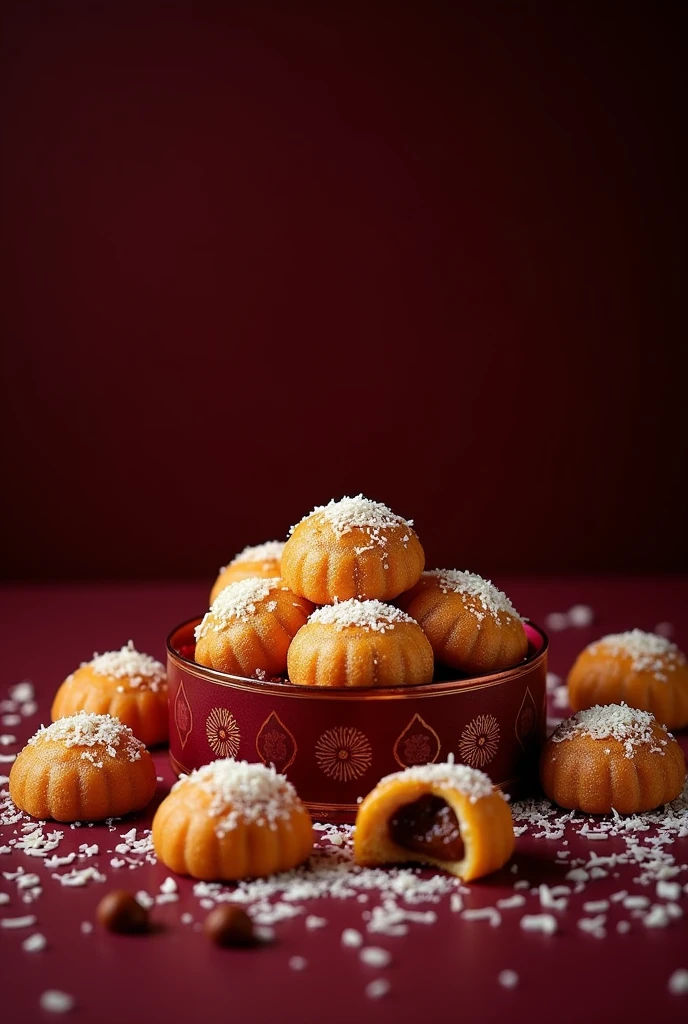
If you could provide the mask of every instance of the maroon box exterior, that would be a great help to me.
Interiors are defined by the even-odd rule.
[[[536,625],[526,623],[530,649],[526,662],[494,675],[394,689],[330,690],[230,676],[196,664],[188,657],[193,649],[193,628],[201,619],[194,619],[174,629],[168,641],[168,665],[171,763],[177,774],[186,773],[222,756],[272,764],[290,779],[315,819],[337,822],[353,822],[359,801],[383,776],[409,766],[445,760],[449,757],[485,771],[500,788],[512,793],[525,789],[534,776],[546,728],[547,637]]]

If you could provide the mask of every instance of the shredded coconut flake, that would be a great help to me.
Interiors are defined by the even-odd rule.
[[[629,707],[623,704],[598,705],[577,713],[565,721],[556,729],[551,738],[555,744],[570,740],[576,736],[587,736],[597,740],[606,740],[611,738],[623,743],[625,757],[632,758],[637,747],[649,748],[652,753],[664,755],[663,741],[656,738],[656,730],[662,729],[668,738],[672,738],[664,726],[659,724],[650,713]]]
[[[471,768],[463,764],[445,763],[439,763],[412,767],[386,776],[381,780],[380,785],[390,784],[402,780],[412,780],[457,789],[473,803],[496,792],[503,796],[500,791],[494,789],[492,782],[486,774],[477,769]]]
[[[197,641],[204,637],[209,630],[219,632],[234,620],[245,622],[266,609],[260,607],[260,603],[273,591],[279,588],[286,589],[279,578],[264,579],[260,578],[249,578],[232,583],[222,589],[199,625],[195,628],[195,637]]]
[[[409,543],[413,521],[404,519],[394,513],[384,504],[371,500],[360,494],[354,497],[344,497],[338,501],[333,498],[326,506],[317,506],[301,522],[314,516],[331,527],[337,537],[341,537],[355,530],[359,530],[366,535],[366,544],[360,550],[374,546],[385,547],[390,531],[403,533],[401,540],[405,547]],[[296,528],[292,526],[290,533]]]
[[[263,765],[227,759],[213,762],[183,777],[175,784],[174,789],[184,786],[197,786],[212,796],[209,814],[216,819],[216,833],[220,837],[237,827],[239,819],[276,829],[278,821],[288,819],[298,802],[296,791],[286,777]]]
[[[267,569],[272,562],[280,562],[284,547],[284,542],[273,540],[259,545],[246,547],[232,559],[230,564],[245,563],[245,562],[258,563],[263,563],[263,568]]]
[[[502,614],[523,621],[507,596],[490,581],[470,572],[457,570],[435,569],[423,573],[421,579],[436,579],[442,593],[455,593],[460,594],[468,610],[481,622],[489,614],[501,622]]]
[[[90,667],[95,674],[119,680],[125,680],[130,688],[150,689],[156,693],[166,682],[166,672],[164,666],[150,655],[137,651],[132,640],[119,650],[107,652],[99,655],[95,652],[90,662],[82,662],[81,667]]]
[[[76,715],[59,719],[48,727],[42,726],[28,742],[31,745],[47,742],[60,743],[69,748],[76,747],[86,747],[81,756],[87,758],[99,767],[102,767],[102,760],[95,761],[94,752],[89,748],[97,748],[97,757],[101,760],[105,753],[111,758],[115,758],[121,753],[131,762],[138,760],[146,746],[134,736],[132,730],[112,716],[81,712]]]
[[[377,600],[359,600],[354,598],[338,603],[321,607],[310,615],[308,622],[334,626],[340,631],[350,627],[357,627],[365,630],[383,633],[394,628],[396,622],[416,623],[413,618],[395,607]]]

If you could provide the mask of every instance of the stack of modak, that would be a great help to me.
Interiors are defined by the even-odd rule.
[[[211,591],[211,606],[196,630],[196,662],[227,673],[264,679],[286,677],[297,685],[340,687],[385,687],[426,684],[434,677],[435,661],[464,675],[478,675],[510,668],[526,658],[528,644],[522,620],[507,597],[490,582],[472,573],[440,569],[424,572],[425,554],[411,523],[382,504],[358,495],[317,507],[293,528],[284,546],[276,541],[246,549],[221,571]]]

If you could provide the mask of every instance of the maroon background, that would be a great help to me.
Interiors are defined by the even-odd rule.
[[[0,299],[6,377],[0,406],[9,575],[13,578],[207,575],[244,545],[280,535],[316,503],[361,490],[415,519],[430,562],[483,571],[686,569],[685,490],[685,330],[686,157],[682,147],[684,42],[677,4],[521,4],[311,5],[96,4],[10,0],[3,5],[3,234],[7,258]]]

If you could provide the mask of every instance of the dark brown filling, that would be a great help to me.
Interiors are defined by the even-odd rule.
[[[457,817],[452,809],[442,798],[430,794],[400,808],[389,820],[389,833],[395,844],[409,851],[426,855],[435,859],[450,861],[461,860],[464,856],[464,846]]]

